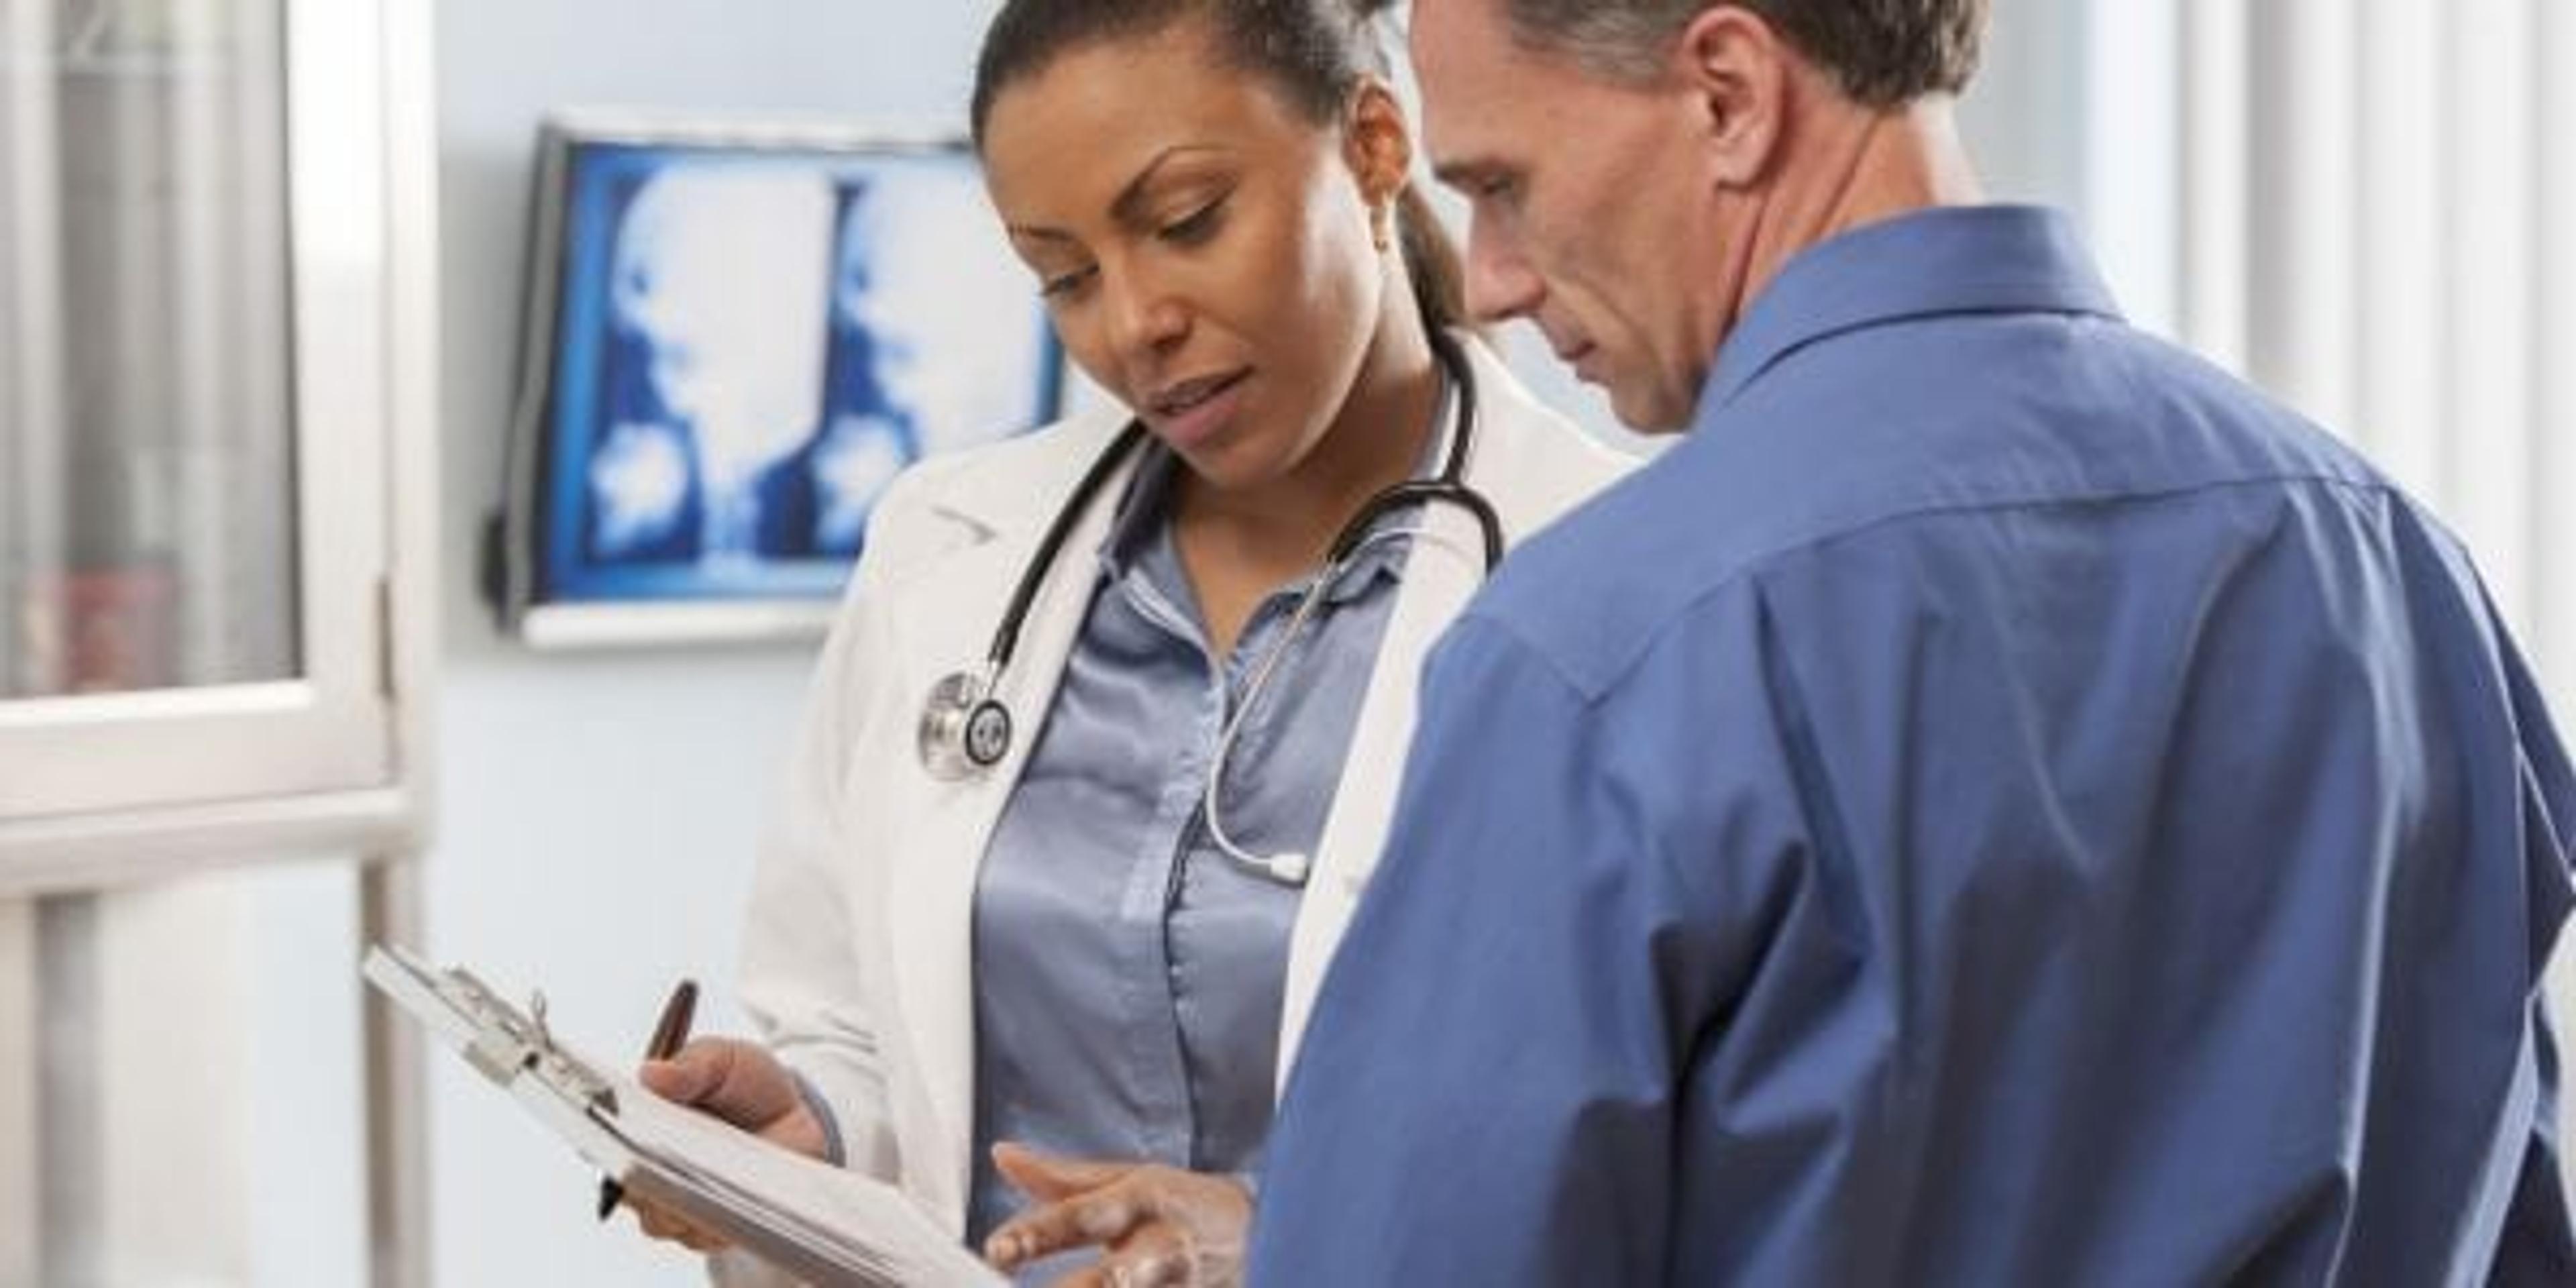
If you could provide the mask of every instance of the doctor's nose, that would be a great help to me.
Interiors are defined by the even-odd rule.
[[[1478,221],[1470,230],[1467,247],[1464,290],[1466,306],[1471,317],[1481,323],[1498,322],[1534,313],[1546,294],[1543,280],[1516,248]]]
[[[1176,346],[1189,330],[1189,312],[1178,299],[1151,282],[1131,276],[1104,282],[1110,339],[1121,357],[1133,362],[1157,358]]]

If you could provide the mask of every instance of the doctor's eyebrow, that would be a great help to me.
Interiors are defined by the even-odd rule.
[[[1151,222],[1150,212],[1145,207],[1147,190],[1166,165],[1176,159],[1199,153],[1221,156],[1230,154],[1230,149],[1211,144],[1185,144],[1171,146],[1156,154],[1120,191],[1111,204],[1111,215],[1120,222],[1133,225]],[[1048,226],[1008,224],[1005,231],[1013,237],[1049,241],[1071,241],[1076,239],[1066,231]]]
[[[1150,212],[1145,209],[1146,194],[1153,181],[1167,164],[1178,158],[1200,153],[1222,156],[1229,150],[1213,145],[1175,145],[1156,155],[1122,190],[1111,206],[1112,215],[1125,224],[1142,224],[1151,222]]]

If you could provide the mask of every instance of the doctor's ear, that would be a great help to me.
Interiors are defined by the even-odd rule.
[[[1674,48],[1671,69],[1691,97],[1703,153],[1713,182],[1726,189],[1756,185],[1771,171],[1801,58],[1768,22],[1747,7],[1719,4],[1705,10],[1685,27]]]
[[[1344,155],[1358,181],[1361,194],[1372,206],[1389,206],[1407,182],[1413,158],[1412,138],[1400,104],[1391,88],[1381,79],[1365,76],[1353,94],[1344,121]]]

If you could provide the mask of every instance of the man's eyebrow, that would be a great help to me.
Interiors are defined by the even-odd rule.
[[[1488,179],[1500,171],[1500,167],[1489,159],[1471,158],[1455,158],[1437,162],[1432,166],[1432,174],[1437,181],[1449,187],[1462,189],[1474,186],[1478,181]]]

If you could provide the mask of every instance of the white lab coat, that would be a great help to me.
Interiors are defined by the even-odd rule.
[[[818,667],[777,824],[760,860],[746,935],[742,995],[765,1040],[831,1104],[853,1167],[893,1181],[961,1238],[967,1209],[975,1097],[970,922],[978,865],[1052,697],[1089,602],[1100,547],[1125,480],[1113,479],[1071,534],[1029,613],[1001,694],[1018,724],[1010,756],[988,777],[956,784],[932,779],[917,756],[916,731],[926,697],[940,678],[981,662],[1009,597],[1061,503],[1128,417],[1107,412],[1068,420],[1023,438],[918,465],[891,488],[874,513],[864,554]],[[1481,541],[1472,519],[1445,503],[1424,512],[1436,539],[1418,545],[1405,570],[1291,938],[1279,1050],[1283,1077],[1327,962],[1378,857],[1414,718],[1418,670],[1431,643],[1480,584]],[[1520,540],[1634,463],[1535,403],[1481,344],[1462,335],[1477,377],[1480,417],[1465,477],[1497,507],[1508,540]]]

